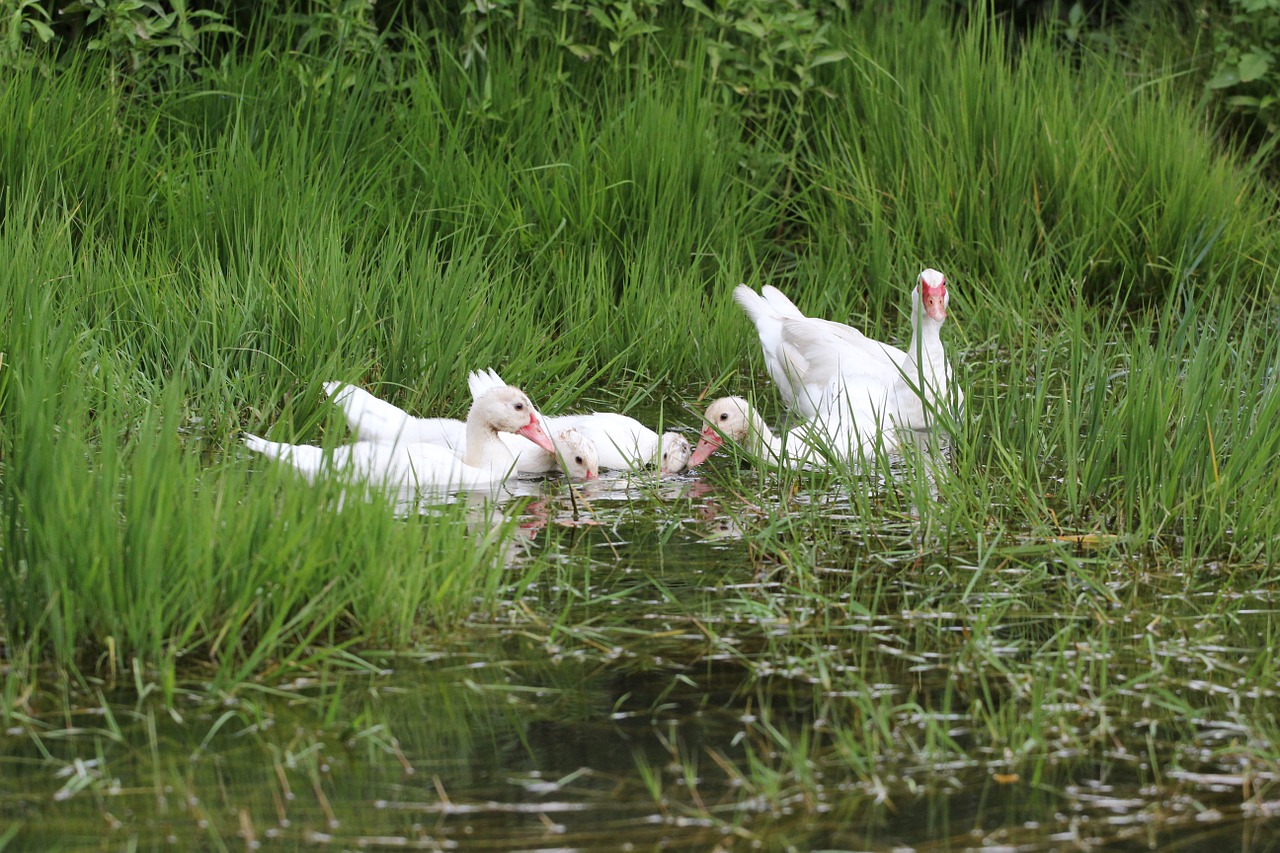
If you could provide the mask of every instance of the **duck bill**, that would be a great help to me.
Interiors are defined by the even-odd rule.
[[[699,441],[687,462],[687,467],[692,468],[702,463],[723,445],[723,437],[709,426],[703,430]]]
[[[517,433],[530,440],[549,453],[556,454],[556,449],[550,438],[536,414],[531,414],[529,421],[525,426],[520,428]]]

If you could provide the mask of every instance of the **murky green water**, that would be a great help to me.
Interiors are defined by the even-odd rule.
[[[1160,575],[1139,564],[1029,541],[1009,543],[997,554],[956,553],[926,541],[910,518],[853,518],[838,489],[800,497],[789,514],[744,498],[732,479],[683,477],[638,486],[615,478],[584,490],[575,506],[558,486],[521,510],[527,537],[510,554],[513,573],[534,553],[551,553],[558,567],[496,618],[412,654],[371,658],[383,672],[329,670],[309,680],[252,687],[218,702],[197,688],[171,712],[130,686],[105,687],[95,710],[58,718],[33,697],[33,725],[7,731],[0,761],[0,817],[10,827],[0,850],[224,849],[629,850],[798,849],[1043,849],[1280,850],[1280,788],[1257,726],[1234,723],[1232,708],[1280,708],[1275,686],[1248,683],[1248,644],[1270,634],[1278,606],[1270,591],[1255,592],[1209,635],[1193,627],[1213,617],[1225,593],[1215,584],[1190,585],[1173,565]],[[1178,719],[1180,705],[1221,708],[1218,726]]]

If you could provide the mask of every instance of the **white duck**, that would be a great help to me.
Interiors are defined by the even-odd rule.
[[[932,425],[931,409],[943,404],[954,405],[957,412],[964,399],[961,390],[951,384],[951,372],[939,334],[950,301],[945,276],[935,269],[923,270],[912,290],[912,338],[906,351],[869,338],[849,325],[806,316],[778,289],[765,285],[759,295],[745,285],[738,285],[733,296],[756,325],[768,371],[785,403],[807,418],[840,416],[846,420],[861,418],[860,425],[870,429],[883,428],[888,414],[900,428],[927,429]]]
[[[465,455],[468,446],[466,422],[450,418],[418,418],[358,387],[338,382],[326,382],[323,387],[326,393],[342,411],[349,427],[360,441],[384,443],[425,443],[443,446],[461,458]],[[571,479],[585,481],[599,477],[599,455],[595,444],[576,430],[568,428],[553,429],[545,416],[539,414],[554,446],[551,452],[515,434],[499,432],[497,437],[505,445],[518,474],[542,474],[561,469]]]
[[[600,468],[632,469],[656,463],[663,474],[680,472],[685,468],[690,452],[689,441],[678,433],[668,432],[661,436],[635,419],[621,413],[597,413],[557,416],[542,416],[549,431],[556,434],[571,429],[594,445]],[[414,418],[366,393],[367,399],[335,399],[347,415],[348,424],[363,438],[387,439],[402,435],[457,447],[457,426],[446,419]],[[474,397],[494,388],[509,387],[494,370],[471,371],[467,381]],[[547,468],[525,467],[543,464],[535,450],[513,438],[512,449],[517,453],[521,471],[548,470]]]
[[[834,458],[855,462],[873,457],[879,451],[889,449],[885,435],[877,432],[861,432],[852,424],[843,424],[832,430],[820,420],[807,421],[780,435],[774,433],[750,403],[741,397],[734,396],[717,399],[708,406],[700,439],[689,460],[690,468],[699,465],[721,447],[727,438],[742,446],[749,453],[775,465],[790,467],[821,465]]]
[[[667,432],[660,436],[634,418],[618,413],[595,412],[575,415],[544,416],[551,430],[574,429],[594,443],[599,454],[601,468],[636,469],[656,464],[662,474],[678,473],[685,469],[690,453],[689,441],[679,433]],[[473,395],[490,388],[505,386],[504,380],[492,369],[469,373],[468,381]]]
[[[242,441],[252,450],[289,464],[311,480],[329,471],[352,479],[394,489],[416,489],[422,491],[451,488],[485,488],[500,485],[514,469],[514,459],[498,437],[500,431],[520,434],[547,450],[553,450],[553,446],[536,411],[526,395],[516,387],[489,390],[473,403],[466,422],[467,452],[461,459],[445,447],[419,442],[361,442],[336,448],[329,454],[322,447],[272,442],[247,433]]]
[[[567,428],[576,431],[592,440],[599,454],[601,468],[636,469],[656,464],[662,474],[679,473],[686,468],[691,450],[688,440],[678,433],[670,432],[659,435],[630,416],[617,413],[595,412],[547,417],[556,429]]]

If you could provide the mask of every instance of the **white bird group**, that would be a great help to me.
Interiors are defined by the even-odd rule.
[[[339,382],[324,383],[325,393],[339,406],[356,441],[326,453],[322,447],[273,442],[247,433],[243,440],[247,448],[291,465],[310,480],[332,469],[352,479],[396,489],[420,490],[493,488],[513,476],[562,470],[572,479],[587,481],[598,478],[600,467],[629,469],[656,465],[663,474],[683,471],[690,455],[689,441],[677,433],[657,434],[632,417],[615,413],[595,413],[549,417],[538,412],[524,392],[507,384],[492,369],[471,372],[468,379],[473,401],[466,420],[415,417],[362,389]]]
[[[516,475],[563,471],[574,480],[597,479],[600,468],[633,469],[655,466],[666,475],[703,463],[728,438],[774,465],[818,464],[833,457],[855,461],[897,446],[901,430],[931,430],[941,411],[958,412],[964,395],[954,384],[939,333],[950,301],[945,277],[938,270],[925,269],[912,290],[912,336],[906,351],[871,339],[848,325],[806,316],[778,289],[765,285],[758,294],[744,284],[735,288],[734,297],[756,326],[767,369],[786,405],[805,420],[779,436],[742,397],[721,398],[710,404],[696,449],[679,433],[658,434],[627,415],[599,412],[551,417],[540,414],[524,392],[505,383],[492,369],[473,371],[468,379],[473,402],[466,420],[415,417],[357,387],[339,382],[324,383],[325,392],[341,409],[356,441],[327,452],[321,447],[273,442],[248,434],[243,442],[252,450],[287,463],[312,480],[328,470],[388,488],[418,490],[491,488]]]

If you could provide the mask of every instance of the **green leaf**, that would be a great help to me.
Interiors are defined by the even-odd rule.
[[[565,47],[578,58],[584,61],[588,61],[600,55],[601,51],[593,45],[573,44],[566,44]]]
[[[1251,52],[1242,56],[1238,66],[1239,78],[1240,82],[1250,82],[1264,76],[1269,69],[1271,62],[1268,56],[1255,52]]]
[[[53,30],[47,25],[42,22],[33,20],[27,22],[42,42],[47,43],[53,38],[54,34]]]
[[[1221,89],[1236,85],[1240,82],[1240,76],[1236,69],[1227,67],[1220,70],[1205,84],[1211,89]]]
[[[833,50],[823,52],[816,55],[810,63],[810,67],[817,67],[821,65],[842,61],[849,57],[844,51]]]
[[[606,15],[604,11],[597,7],[593,6],[588,11],[590,16],[596,21],[597,25],[607,30],[613,30],[613,23],[610,18]]]

